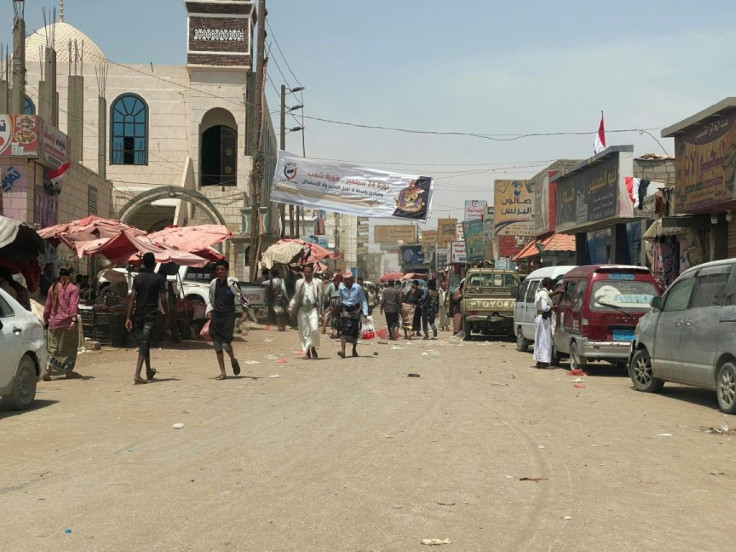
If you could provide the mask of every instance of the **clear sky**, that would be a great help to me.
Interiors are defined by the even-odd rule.
[[[732,72],[732,49],[736,43],[736,1],[661,0],[602,2],[579,1],[409,0],[268,0],[270,58],[267,91],[271,109],[278,107],[277,87],[303,85],[306,156],[353,161],[376,168],[435,176],[434,216],[460,216],[464,199],[493,199],[493,179],[530,177],[556,159],[590,157],[602,109],[605,113],[608,145],[634,144],[636,155],[663,150],[653,138],[637,131],[613,133],[625,129],[647,129],[672,154],[673,141],[659,138],[659,130],[736,93],[736,71]],[[87,33],[113,61],[124,63],[185,64],[186,54],[186,11],[182,0],[65,0],[65,21]],[[495,139],[373,130],[320,121],[311,117],[351,123],[426,131],[485,134]],[[29,31],[42,26],[41,8],[53,6],[54,0],[26,0],[26,15]],[[0,3],[0,42],[11,42],[12,1]],[[287,149],[301,154],[301,135],[293,132],[287,136]],[[590,134],[542,136],[511,139],[525,133],[578,133]]]

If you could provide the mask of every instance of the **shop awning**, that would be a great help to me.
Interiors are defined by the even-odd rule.
[[[536,256],[546,252],[572,252],[576,251],[576,247],[575,236],[564,234],[556,234],[541,240],[534,240],[527,244],[512,260],[517,261]]]
[[[541,251],[537,248],[538,240],[532,240],[515,256],[511,259],[514,261],[517,261],[538,255]]]

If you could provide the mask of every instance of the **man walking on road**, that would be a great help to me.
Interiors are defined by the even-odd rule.
[[[437,330],[435,322],[440,306],[439,299],[439,295],[436,288],[436,281],[432,279],[427,282],[428,289],[423,296],[423,302],[421,306],[422,316],[422,323],[424,335],[424,340],[430,339],[429,334],[429,327],[431,327],[433,332],[432,340],[437,338]]]
[[[399,329],[399,313],[401,302],[401,294],[400,290],[396,288],[394,280],[390,279],[387,287],[383,292],[380,304],[380,310],[381,314],[385,314],[388,331],[390,340],[397,340]]]
[[[359,330],[360,315],[362,311],[363,317],[368,317],[368,307],[365,295],[361,287],[354,283],[354,276],[350,273],[346,273],[344,277],[344,282],[340,284],[338,289],[341,297],[341,351],[337,354],[342,358],[346,358],[345,347],[348,342],[352,344],[352,356],[357,358],[357,343]]]
[[[297,317],[300,342],[302,349],[305,353],[305,359],[318,359],[317,347],[319,347],[320,314],[323,302],[322,283],[313,278],[313,266],[310,264],[303,267],[303,278],[296,282],[295,292],[289,306],[289,313]]]
[[[143,269],[133,280],[133,289],[129,303],[125,327],[130,333],[133,329],[131,314],[135,305],[135,324],[139,345],[139,351],[134,378],[134,384],[144,384],[153,379],[156,373],[155,369],[151,368],[150,353],[150,344],[158,312],[159,300],[163,306],[164,312],[164,318],[168,318],[168,303],[166,297],[165,276],[154,273],[155,259],[154,254],[149,252],[144,254],[142,259]],[[141,372],[144,361],[146,366],[146,380],[141,378]]]
[[[223,350],[229,355],[234,376],[239,375],[241,370],[231,345],[233,338],[235,319],[235,300],[238,299],[243,308],[242,321],[246,321],[249,304],[236,279],[229,276],[229,262],[223,259],[215,262],[215,278],[211,282],[209,286],[208,302],[206,312],[207,317],[210,321],[210,334],[212,338],[219,367],[220,373],[215,379],[223,381],[226,377]]]

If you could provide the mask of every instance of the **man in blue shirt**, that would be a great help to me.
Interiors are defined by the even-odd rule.
[[[364,318],[368,315],[368,306],[366,298],[362,288],[358,285],[354,283],[354,277],[352,273],[346,273],[344,276],[344,281],[340,284],[338,289],[341,299],[342,304],[341,319],[341,351],[336,354],[342,358],[346,358],[345,349],[347,341],[352,344],[352,356],[357,358],[357,343],[359,331],[359,326],[361,311]]]

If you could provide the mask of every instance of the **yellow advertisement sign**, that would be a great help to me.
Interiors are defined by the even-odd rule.
[[[494,233],[498,236],[534,236],[534,193],[535,189],[534,182],[529,180],[494,180]]]
[[[708,121],[675,137],[675,157],[676,183],[675,208],[677,212],[688,213],[712,212],[715,207],[734,200],[736,196],[734,192],[734,171],[736,164],[736,111],[731,111],[712,121]]]
[[[416,243],[416,227],[409,225],[378,225],[374,227],[374,243],[383,244],[395,244],[399,241],[409,244]]]
[[[426,230],[422,232],[421,241],[422,245],[434,245],[437,240],[437,236],[438,234],[436,230]]]
[[[456,218],[446,218],[444,219],[438,219],[437,236],[437,243],[439,248],[448,248],[450,243],[455,240],[455,236],[457,220]]]

